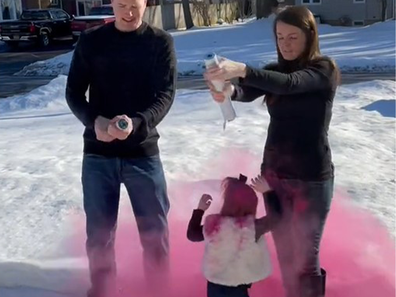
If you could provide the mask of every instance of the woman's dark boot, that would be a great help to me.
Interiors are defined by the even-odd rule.
[[[307,275],[302,275],[300,278],[300,297],[324,297],[325,295],[326,279],[326,271],[323,269],[321,269],[321,275],[317,276]]]

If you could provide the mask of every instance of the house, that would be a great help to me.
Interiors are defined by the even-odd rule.
[[[0,0],[0,21],[7,20],[14,20],[18,19],[22,12],[22,4],[21,0]]]
[[[351,25],[358,26],[369,25],[379,21],[395,18],[395,0],[294,0],[294,5],[305,5],[318,17],[322,23],[326,23],[332,25],[344,25],[348,26]],[[387,7],[383,10],[383,3],[385,2]]]

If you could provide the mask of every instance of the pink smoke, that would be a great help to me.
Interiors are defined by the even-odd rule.
[[[334,199],[327,223],[321,247],[321,263],[328,273],[326,297],[395,297],[395,247],[394,242],[385,228],[368,212],[358,208],[351,203],[349,198],[337,193]],[[201,263],[204,247],[204,243],[193,243],[188,241],[186,237],[186,230],[189,218],[193,209],[197,204],[201,194],[205,192],[214,195],[215,200],[212,208],[208,213],[216,212],[220,207],[219,195],[221,178],[232,174],[237,177],[240,172],[252,177],[256,174],[251,164],[255,163],[259,167],[260,158],[256,158],[243,152],[232,153],[237,168],[231,168],[229,162],[223,163],[226,171],[216,172],[218,179],[201,181],[193,183],[174,183],[169,185],[170,198],[172,202],[172,208],[169,216],[171,257],[171,297],[206,297],[206,281],[201,274]],[[152,297],[146,292],[142,269],[141,248],[132,212],[129,207],[121,210],[116,245],[118,267],[119,283],[123,290],[121,296],[129,296]],[[271,277],[259,283],[254,284],[250,292],[252,297],[284,297],[276,258],[270,234],[267,235],[272,256],[274,272]],[[73,240],[74,253],[84,254],[85,228],[83,217],[77,227],[77,235]],[[222,161],[218,159],[214,162],[221,166]],[[159,287],[158,292],[163,292],[163,288]]]

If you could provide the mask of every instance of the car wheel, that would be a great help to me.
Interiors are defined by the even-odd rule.
[[[41,32],[39,36],[39,45],[42,47],[46,47],[50,44],[50,40],[48,32],[44,32],[46,31],[42,32]]]

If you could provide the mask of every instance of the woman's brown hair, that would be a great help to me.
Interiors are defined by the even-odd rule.
[[[326,60],[332,65],[337,83],[339,82],[339,72],[336,63],[331,59],[321,55],[319,44],[319,37],[318,30],[315,18],[311,11],[306,6],[290,6],[280,11],[275,18],[273,26],[273,31],[275,38],[278,58],[278,62],[276,66],[270,64],[267,69],[275,68],[279,71],[284,72],[292,72],[304,68],[313,62],[321,60]],[[295,61],[286,61],[280,52],[276,36],[277,36],[277,22],[282,22],[299,28],[306,34],[306,42],[305,49],[299,58]]]

